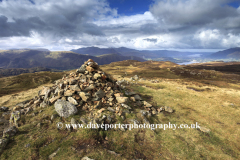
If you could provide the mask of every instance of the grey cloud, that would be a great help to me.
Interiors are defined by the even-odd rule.
[[[92,23],[93,19],[103,16],[101,15],[112,11],[107,7],[107,3],[104,1],[93,0],[85,1],[80,1],[74,0],[70,2],[53,0],[51,1],[41,0],[43,1],[38,0],[32,1],[32,3],[27,0],[22,0],[22,4],[17,1],[10,0],[6,1],[0,2],[0,15],[4,15],[0,17],[0,37],[21,36],[30,36],[31,31],[34,31],[44,36],[50,34],[57,38],[62,37],[68,37],[73,38],[85,33],[92,35],[103,36],[104,34],[98,26]]]
[[[156,42],[158,41],[157,38],[145,38],[147,39],[142,39],[149,42],[157,43]]]
[[[200,0],[193,0],[189,1],[183,0],[178,0],[176,1],[171,0],[167,1],[157,1],[154,5],[150,7],[150,10],[155,17],[161,22],[171,24],[193,25],[197,25],[210,23],[216,20],[223,19],[229,17],[234,17],[239,16],[237,9],[227,6],[226,3],[232,1],[222,0],[214,1],[204,0],[198,1]]]

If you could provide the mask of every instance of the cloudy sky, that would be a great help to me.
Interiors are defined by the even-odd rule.
[[[21,48],[47,48],[51,50],[69,50],[78,48],[91,46],[104,47],[125,47],[143,50],[144,49],[171,49],[207,51],[210,50],[220,50],[235,47],[240,47],[240,0],[0,0],[0,49]]]

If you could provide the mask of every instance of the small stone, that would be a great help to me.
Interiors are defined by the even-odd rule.
[[[87,102],[89,100],[90,96],[90,94],[84,92],[80,92],[80,94],[79,94],[83,101]]]
[[[43,108],[47,107],[47,103],[43,101],[40,105],[41,108]]]
[[[152,107],[152,114],[155,115],[158,113],[156,109]]]
[[[82,91],[86,92],[90,91],[96,88],[96,86],[92,84],[91,85],[87,87]]]
[[[15,126],[11,126],[9,127],[4,129],[3,134],[3,138],[9,138],[14,136],[14,134],[15,136],[18,131],[18,128]]]
[[[142,98],[138,95],[134,95],[135,100],[140,101],[142,101]]]
[[[77,101],[72,97],[68,97],[68,101],[74,105],[78,105]]]
[[[159,114],[160,112],[165,110],[163,109],[165,108],[161,107],[157,109],[157,110]]]
[[[125,108],[130,110],[133,109],[129,106],[125,104],[120,104]]]
[[[101,113],[105,110],[107,109],[104,108],[102,108],[96,112]]]
[[[20,106],[15,106],[13,109],[13,111],[19,110],[23,108]]]
[[[145,107],[149,108],[153,106],[152,105],[145,101],[143,101]]]
[[[95,101],[94,109],[95,108],[101,108],[102,102],[100,101]]]
[[[105,92],[101,89],[99,89],[95,94],[96,97],[101,99],[102,98],[105,96]]]
[[[93,68],[89,66],[87,66],[86,69],[88,72],[91,72],[95,71],[94,68]]]
[[[80,160],[95,160],[90,158],[89,158],[85,156],[86,157],[84,157]]]
[[[58,117],[58,114],[53,114],[50,119],[53,121],[54,119]]]
[[[58,96],[54,97],[53,97],[49,100],[51,104],[55,103],[60,97]]]
[[[39,128],[43,125],[40,123],[38,123],[37,126]]]
[[[98,73],[95,73],[93,77],[95,78],[93,79],[100,79],[101,77],[102,76]]]
[[[72,96],[75,92],[76,91],[70,90],[66,90],[68,91],[64,92],[64,96],[68,97]]]
[[[56,156],[57,152],[61,149],[59,147],[55,152],[50,155],[49,154],[49,159],[51,159]]]
[[[116,111],[111,107],[106,108],[110,111],[114,113]]]
[[[201,131],[205,133],[210,133],[211,130],[205,127],[200,127],[200,131]]]
[[[118,102],[119,103],[127,103],[129,99],[128,97],[116,97],[116,99]]]
[[[28,144],[25,145],[25,148],[29,148],[30,146],[29,142]]]
[[[164,108],[166,112],[172,113],[173,111],[174,110],[170,107],[166,106]]]
[[[131,101],[136,102],[136,101],[135,97],[130,97],[130,99]]]

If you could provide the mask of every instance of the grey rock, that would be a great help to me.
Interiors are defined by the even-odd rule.
[[[40,107],[44,108],[47,107],[47,103],[43,101],[40,105]]]
[[[105,96],[105,92],[101,89],[99,89],[95,94],[96,97],[101,99],[102,98]]]
[[[52,88],[47,88],[47,89],[44,96],[44,101],[49,97],[52,90],[50,89]]]
[[[77,85],[70,85],[70,90],[77,91],[77,92],[81,91],[80,87],[76,84]]]
[[[19,111],[15,111],[11,113],[10,122],[10,124],[16,124],[14,125],[18,126],[18,123],[16,123],[20,120],[21,116],[21,112]]]
[[[111,107],[106,108],[110,111],[114,113],[116,111]]]
[[[79,73],[85,73],[86,69],[86,65],[82,65],[77,71]]]
[[[9,141],[9,138],[3,138],[1,139],[0,140],[0,154],[1,154],[7,145]]]
[[[8,138],[12,137],[17,134],[18,130],[16,127],[17,126],[11,126],[9,127],[4,129],[3,134],[3,138]]]
[[[1,111],[5,112],[9,110],[9,108],[7,107],[2,106],[0,109]]]
[[[85,88],[84,91],[85,92],[87,92],[94,89],[96,86],[92,84],[91,85]]]
[[[142,98],[138,95],[134,95],[135,100],[140,101],[142,101]]]
[[[44,86],[43,90],[40,91],[39,96],[45,96],[49,91],[50,90],[52,89],[50,87],[46,87]]]
[[[64,100],[59,99],[55,102],[54,106],[56,111],[59,115],[60,117],[64,117],[66,118],[77,113],[78,112],[77,108],[74,105],[69,102]]]
[[[125,108],[130,110],[133,109],[129,106],[125,104],[120,104]]]

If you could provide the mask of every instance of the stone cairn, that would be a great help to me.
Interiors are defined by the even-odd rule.
[[[2,139],[0,139],[0,152],[4,149],[8,142],[10,137],[17,133],[19,124],[18,123],[22,115],[30,113],[38,107],[45,108],[53,104],[58,115],[52,115],[51,122],[57,116],[64,117],[66,118],[77,113],[82,110],[88,114],[88,118],[83,118],[80,114],[80,121],[84,124],[90,123],[107,124],[114,123],[116,120],[116,116],[121,117],[124,121],[126,118],[126,114],[134,113],[132,107],[141,108],[140,113],[143,118],[143,123],[150,124],[146,117],[157,114],[166,108],[162,107],[157,109],[147,102],[142,99],[139,95],[134,92],[122,91],[122,84],[124,84],[125,80],[119,81],[114,80],[100,69],[97,63],[90,59],[83,64],[80,68],[59,80],[55,81],[55,84],[51,87],[45,87],[39,91],[38,96],[30,100],[25,101],[18,104],[12,110],[9,122],[10,126],[4,130]],[[135,119],[131,119],[126,122],[140,123]],[[77,122],[73,117],[71,120],[72,124]],[[168,107],[165,111],[172,112]],[[124,127],[119,130],[125,131]]]

